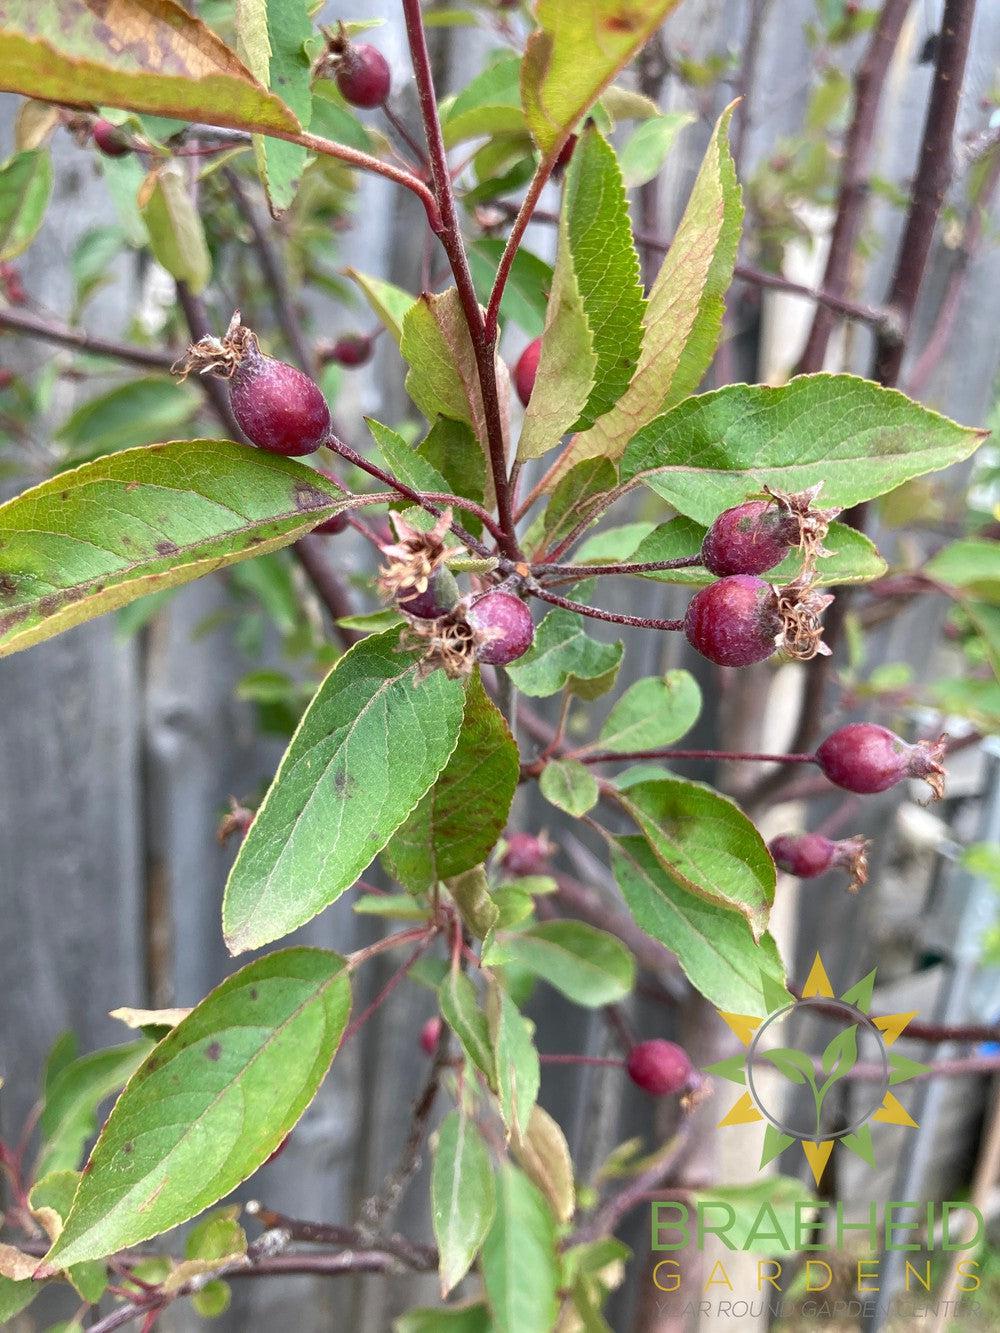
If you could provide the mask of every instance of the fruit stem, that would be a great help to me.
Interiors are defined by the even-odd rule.
[[[623,1058],[589,1056],[572,1053],[540,1053],[539,1058],[541,1063],[546,1064],[571,1065],[579,1065],[599,1067],[613,1067],[624,1068],[626,1063]]]
[[[531,566],[532,573],[545,577],[551,574],[558,576],[552,582],[559,582],[601,576],[634,575],[652,572],[701,567],[702,562],[700,553],[670,560],[634,563],[600,564],[586,565],[538,563]]]
[[[565,757],[574,758],[585,764],[595,764],[609,762],[627,762],[657,759],[688,760],[712,760],[734,762],[770,762],[792,764],[810,764],[816,762],[814,753],[773,753],[699,749],[654,748],[652,749],[619,752],[611,751],[583,751],[569,752]]]
[[[567,133],[559,143],[539,163],[515,218],[499,263],[487,307],[484,324],[485,337],[489,343],[496,342],[500,304],[511,269],[525,231],[533,216],[543,189],[551,174],[569,134]]]
[[[559,607],[591,618],[638,628],[668,631],[682,631],[684,627],[684,619],[661,619],[641,617],[611,612],[579,602],[564,598],[548,591],[535,584],[527,584],[526,591],[540,599]]]

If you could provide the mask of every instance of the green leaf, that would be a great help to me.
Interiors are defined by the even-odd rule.
[[[196,414],[203,400],[193,389],[165,377],[149,376],[130,380],[90,399],[77,408],[57,432],[56,438],[66,444],[74,463],[124,448],[152,443],[180,429]]]
[[[642,185],[654,179],[659,173],[680,131],[697,118],[691,112],[669,112],[643,121],[624,144],[618,156],[626,187],[631,189]]]
[[[468,1059],[485,1074],[492,1087],[496,1081],[496,1066],[487,1018],[479,1006],[476,991],[468,977],[464,973],[449,971],[439,990],[439,1000],[442,1017],[456,1035]]]
[[[687,733],[697,720],[701,710],[702,699],[700,688],[692,675],[684,670],[672,670],[659,677],[649,677],[636,682],[625,691],[616,702],[604,723],[594,747],[619,753],[642,749],[652,749],[669,745]]]
[[[357,914],[384,917],[388,919],[411,921],[429,921],[431,912],[425,902],[408,893],[401,894],[366,894],[353,904],[353,911]]]
[[[324,1078],[341,1039],[350,1010],[350,988],[344,960],[336,953],[297,947],[252,962],[218,986],[157,1045],[131,1079],[112,1112],[91,1155],[64,1229],[44,1261],[65,1265],[110,1254],[168,1230],[219,1200],[261,1165],[296,1123]]]
[[[112,24],[105,9],[86,0],[61,0],[58,5],[31,5],[4,0],[0,5],[0,87],[49,101],[85,107],[109,106],[252,131],[299,130],[297,119],[280,99],[266,91],[214,32],[172,0],[116,0]]]
[[[585,460],[568,471],[557,485],[545,510],[543,519],[544,547],[552,547],[571,534],[595,507],[597,501],[617,486],[617,469],[606,459],[594,458]]]
[[[285,546],[346,506],[344,499],[320,474],[298,462],[227,440],[178,441],[113,454],[59,475],[0,506],[0,656],[25,648],[148,593],[170,588],[242,560]]]
[[[447,763],[459,734],[465,697],[462,685],[437,671],[420,681],[420,656],[399,651],[399,631],[388,631],[362,640],[340,659],[317,692],[302,719],[236,859],[227,884],[223,907],[224,934],[231,952],[240,953],[279,938],[308,921],[350,887],[411,813]]]
[[[639,360],[645,304],[621,172],[611,146],[592,126],[581,135],[567,169],[559,231],[559,247],[539,365],[518,448],[518,458],[536,458],[555,445],[567,430],[584,430],[609,410],[625,391]]]
[[[442,1295],[446,1296],[467,1273],[489,1230],[495,1213],[495,1194],[492,1167],[489,1156],[473,1120],[464,1111],[452,1110],[439,1127],[433,1159],[431,1183],[431,1202],[433,1227],[440,1254],[439,1265]]]
[[[498,1171],[496,1216],[484,1246],[482,1261],[483,1279],[496,1333],[550,1333],[556,1324],[558,1275],[555,1221],[543,1195],[520,1170],[506,1162]]]
[[[17,153],[0,168],[0,262],[10,260],[21,254],[31,243],[41,225],[52,189],[52,172],[51,157],[47,149],[38,148]]]
[[[745,917],[756,940],[762,936],[775,892],[776,875],[774,864],[760,834],[735,803],[704,784],[668,777],[637,781],[619,794],[620,803],[643,831],[658,862],[678,886],[715,905],[739,912]]]
[[[425,492],[447,492],[449,488],[446,480],[428,460],[407,443],[399,433],[371,418],[366,418],[367,424],[389,471],[411,488]]]
[[[79,1172],[72,1170],[59,1170],[39,1178],[29,1191],[29,1204],[37,1219],[41,1221],[51,1240],[55,1239],[69,1213],[81,1177]],[[73,1267],[66,1275],[81,1298],[89,1304],[96,1304],[101,1298],[108,1284],[106,1265],[98,1262],[86,1261]],[[46,1210],[48,1215],[39,1215],[39,1210]]]
[[[487,1307],[480,1303],[457,1306],[412,1309],[393,1322],[393,1333],[491,1333],[491,1323]]]
[[[511,1149],[520,1165],[546,1197],[557,1220],[564,1223],[571,1219],[575,1209],[575,1187],[573,1162],[565,1136],[557,1122],[537,1103],[532,1109],[526,1133],[512,1135]]]
[[[311,132],[360,151],[377,154],[381,146],[377,138],[348,106],[339,92],[335,82],[322,76],[312,84]]]
[[[611,412],[575,441],[569,456],[575,461],[590,455],[619,459],[631,437],[667,406],[694,390],[711,361],[721,332],[724,296],[732,277],[743,214],[739,187],[727,140],[731,106],[720,118],[673,241],[651,289],[645,311],[642,350],[635,376]]]
[[[74,1170],[80,1165],[84,1144],[97,1130],[97,1112],[100,1105],[129,1079],[150,1049],[149,1042],[139,1041],[98,1051],[70,1061],[52,1073],[46,1082],[40,1126],[42,1145],[36,1169],[37,1177],[43,1177],[57,1171]]]
[[[501,714],[487,696],[477,673],[469,683],[457,745],[441,775],[386,846],[383,857],[395,878],[413,891],[427,890],[435,883],[458,875],[482,863],[503,831],[519,778],[519,751]]]
[[[403,321],[401,351],[410,368],[406,378],[407,393],[431,424],[439,415],[465,422],[472,430],[488,458],[488,441],[481,389],[472,341],[456,289],[452,287],[439,295],[425,293],[414,302]],[[506,441],[509,410],[509,375],[505,364],[497,354],[494,362],[497,374],[497,389],[503,433]]]
[[[361,290],[371,308],[399,345],[402,338],[405,317],[417,299],[409,293],[389,282],[366,275],[353,268],[346,268],[345,273]]]
[[[416,452],[426,459],[447,480],[447,490],[478,503],[483,503],[485,486],[485,459],[469,427],[463,422],[442,416],[435,420],[424,440],[416,446]],[[466,512],[461,519],[469,531],[478,536],[482,530],[481,520]]]
[[[169,161],[155,167],[145,179],[138,196],[140,212],[147,228],[154,257],[175,279],[186,283],[194,294],[202,293],[211,278],[211,262],[200,214],[191,193],[190,184],[181,161]]]
[[[227,1283],[217,1279],[206,1282],[191,1295],[192,1308],[203,1318],[216,1318],[226,1312],[231,1302],[231,1286]]]
[[[544,327],[549,294],[552,288],[554,278],[552,266],[524,248],[519,248],[515,256],[503,294],[500,307],[500,316],[517,324],[528,337],[533,339],[541,334]],[[469,246],[469,259],[477,291],[483,304],[488,301],[504,246],[503,240],[495,237],[480,237]]]
[[[534,1027],[522,1014],[503,986],[493,980],[487,995],[487,1018],[495,1057],[496,1087],[501,1115],[510,1133],[525,1132],[540,1085],[540,1063],[533,1037]]]
[[[312,104],[311,87],[311,64],[306,45],[314,31],[307,5],[301,0],[236,0],[235,17],[238,52],[256,78],[266,87],[279,90],[283,100],[306,130],[310,125]],[[308,157],[306,148],[277,139],[255,134],[254,149],[258,168],[273,213],[279,213],[291,206]]]
[[[598,1007],[619,1001],[631,992],[635,979],[635,964],[631,953],[616,937],[581,922],[563,920],[545,922],[493,943],[483,961],[489,966],[513,963],[530,971],[576,1003],[588,1007]]]
[[[518,690],[532,697],[550,696],[565,688],[585,699],[596,698],[612,687],[623,656],[623,643],[606,644],[590,638],[584,631],[582,619],[573,612],[558,609],[549,613],[537,627],[532,648],[517,662],[507,669]]]
[[[975,597],[994,604],[1000,603],[1000,545],[995,541],[968,539],[954,542],[938,551],[926,564],[925,572],[937,581],[951,585],[967,596]]]
[[[674,953],[691,984],[715,1006],[727,1012],[764,1016],[770,1009],[762,991],[761,974],[783,987],[785,983],[784,968],[772,937],[765,933],[756,944],[742,914],[702,900],[666,872],[643,836],[632,835],[611,840],[611,866],[633,917],[642,930]]]
[[[884,576],[887,566],[873,542],[863,534],[843,523],[832,522],[824,545],[831,554],[816,561],[816,586],[835,586],[873,580]],[[702,525],[682,516],[659,525],[642,540],[628,558],[637,563],[672,560],[698,554],[707,529]],[[700,565],[688,568],[648,572],[641,576],[652,581],[698,587],[715,581],[714,576]],[[790,582],[801,572],[802,556],[794,549],[779,565],[764,575],[769,582],[780,586]]]
[[[441,110],[442,128],[446,146],[450,148],[461,142],[479,137],[524,134],[525,120],[520,101],[520,56],[504,55],[493,61],[467,84],[452,101]]]
[[[488,880],[483,865],[478,865],[460,875],[447,880],[447,888],[457,907],[466,926],[475,937],[482,939],[498,924],[499,910],[491,895]]]
[[[585,814],[597,804],[599,797],[599,788],[593,773],[582,763],[574,759],[550,760],[542,771],[539,781],[541,793],[550,803],[572,816],[577,818]]]
[[[803,1208],[815,1202],[815,1197],[805,1184],[792,1177],[775,1175],[760,1179],[751,1184],[716,1187],[692,1191],[692,1204],[727,1205],[732,1211],[731,1227],[727,1232],[727,1242],[737,1249],[760,1255],[784,1256],[795,1243],[797,1218],[801,1217]],[[775,1221],[788,1243],[788,1247],[774,1237]],[[717,1208],[710,1215],[715,1221],[721,1218]]]
[[[540,148],[548,156],[557,150],[566,136],[680,0],[634,0],[624,12],[620,0],[540,0],[534,13],[539,26],[528,40],[521,77],[521,93],[526,120]]]
[[[656,419],[631,440],[621,461],[622,481],[642,481],[686,516],[709,525],[722,509],[738,504],[765,485],[794,493],[823,479],[823,503],[848,507],[877,496],[913,477],[949,466],[971,454],[983,440],[982,432],[961,426],[898,393],[854,376],[822,374],[799,376],[781,387],[734,385],[686,401]]]

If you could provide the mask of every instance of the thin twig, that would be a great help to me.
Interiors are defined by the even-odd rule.
[[[905,338],[913,319],[939,215],[953,173],[955,129],[977,0],[945,0],[933,82],[929,98],[917,172],[913,183],[909,213],[898,251],[896,267],[886,303],[898,322],[900,336],[891,339],[884,330],[877,338],[872,378],[892,387],[898,380],[905,349]]]
[[[878,124],[878,113],[887,69],[893,57],[912,0],[885,0],[869,44],[855,72],[853,117],[845,139],[840,185],[835,218],[822,286],[824,292],[843,297],[847,291],[852,261],[861,227],[871,172],[873,147]],[[823,368],[827,346],[835,323],[833,309],[826,303],[817,303],[806,344],[796,368],[797,373],[815,372]]]
[[[156,370],[169,370],[176,361],[178,354],[98,337],[85,331],[51,323],[37,316],[10,308],[0,308],[0,328],[97,356],[111,358],[122,362]]]
[[[533,595],[558,607],[578,613],[587,617],[638,628],[667,631],[679,631],[684,629],[684,619],[661,619],[641,617],[620,613],[616,613],[564,598],[535,585],[529,585],[527,590]]]

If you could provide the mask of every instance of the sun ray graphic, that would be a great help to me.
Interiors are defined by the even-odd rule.
[[[818,1186],[837,1142],[873,1167],[875,1160],[870,1122],[916,1128],[914,1119],[890,1089],[925,1071],[928,1067],[890,1050],[916,1016],[917,1011],[871,1016],[876,973],[874,969],[840,995],[836,993],[818,952],[797,1001],[771,977],[761,976],[763,1016],[716,1011],[744,1047],[744,1053],[708,1066],[705,1071],[745,1089],[717,1127],[764,1123],[761,1169],[797,1140]],[[779,1123],[758,1100],[752,1076],[756,1042],[769,1022],[811,1000],[850,1006],[880,1044],[885,1056],[886,1089],[881,1104],[868,1113],[864,1121],[837,1135],[807,1137]],[[851,1041],[834,1039],[824,1056],[782,1047],[768,1056],[766,1045],[757,1059],[765,1057],[792,1082],[811,1089],[816,1103],[818,1126],[823,1096],[833,1083],[854,1074],[867,1077],[871,1071],[858,1068],[856,1038]]]

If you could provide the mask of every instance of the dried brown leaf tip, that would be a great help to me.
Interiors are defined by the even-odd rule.
[[[812,571],[804,569],[797,579],[777,592],[779,612],[783,625],[777,643],[779,649],[796,660],[807,661],[818,655],[830,655],[830,649],[822,640],[821,614],[834,600],[833,594],[820,592],[811,582]]]
[[[226,333],[222,338],[207,336],[190,345],[185,355],[171,366],[171,370],[181,381],[194,371],[202,374],[210,372],[224,378],[232,378],[236,370],[248,353],[258,351],[259,347],[255,333],[242,323],[240,311],[235,310]]]
[[[430,530],[425,532],[415,527],[398,513],[391,513],[390,518],[396,537],[396,542],[384,544],[381,548],[384,560],[376,584],[385,599],[394,599],[402,592],[411,597],[425,592],[433,572],[451,557],[460,553],[460,547],[447,545],[445,539],[450,530],[453,512],[449,509],[443,512]]]

